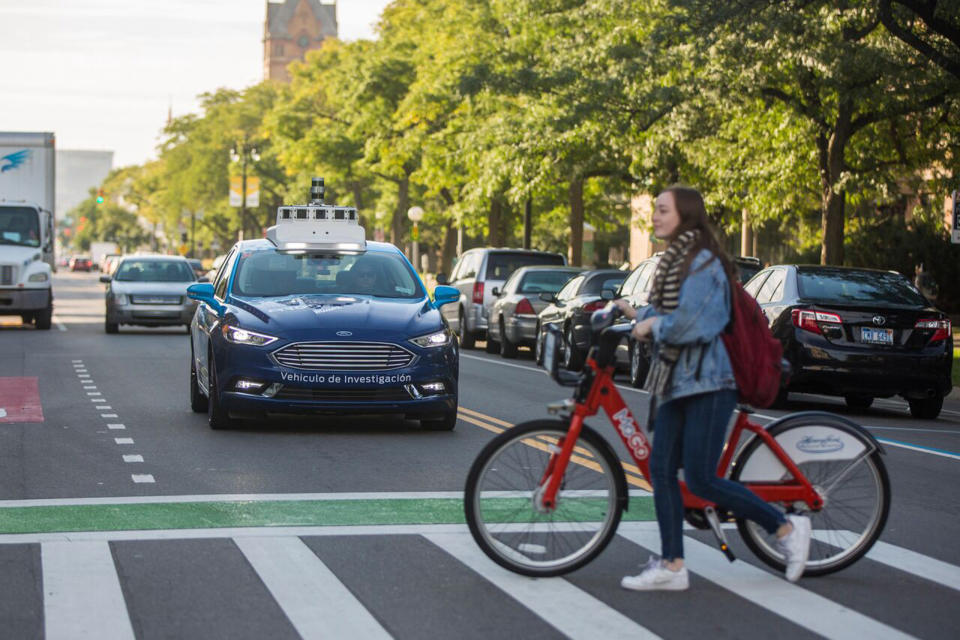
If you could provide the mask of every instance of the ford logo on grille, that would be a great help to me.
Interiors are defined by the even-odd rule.
[[[809,435],[800,440],[796,445],[799,450],[808,453],[816,454],[821,453],[829,453],[838,451],[844,448],[844,444],[842,440],[835,436],[828,436],[820,438]]]
[[[884,325],[886,321],[886,318],[878,315],[878,316],[873,316],[872,321],[875,325],[880,326]]]
[[[353,335],[354,334],[350,331],[338,331],[337,330],[336,335],[340,337],[349,337]]]

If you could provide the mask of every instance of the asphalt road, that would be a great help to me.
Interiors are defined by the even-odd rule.
[[[687,556],[692,590],[683,594],[639,594],[620,590],[618,582],[660,548],[654,522],[628,523],[596,562],[562,579],[533,580],[505,573],[481,555],[462,523],[460,496],[471,460],[495,433],[521,421],[546,416],[544,404],[568,395],[534,367],[529,352],[510,362],[475,350],[461,354],[460,422],[452,433],[433,433],[397,418],[333,418],[277,420],[215,433],[188,405],[189,340],[182,329],[121,328],[119,335],[104,334],[102,288],[94,274],[60,274],[55,278],[56,306],[53,331],[41,332],[0,316],[0,568],[0,628],[4,637],[141,637],[145,638],[384,637],[664,637],[956,637],[960,583],[960,507],[955,488],[960,478],[960,402],[949,400],[936,421],[913,420],[901,399],[880,400],[866,412],[850,412],[836,398],[793,396],[788,410],[827,409],[866,425],[884,443],[894,499],[882,542],[870,556],[843,572],[790,585],[763,566],[731,535],[740,560],[731,566],[700,531],[687,533]],[[647,395],[622,385],[623,394],[638,417],[646,415]],[[763,409],[757,419],[767,422],[785,413]],[[602,433],[612,434],[610,426],[594,420]]]

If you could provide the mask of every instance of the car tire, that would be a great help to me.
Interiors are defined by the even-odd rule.
[[[445,413],[441,418],[421,419],[420,422],[422,429],[430,431],[453,431],[457,422],[457,410],[455,409]]]
[[[211,429],[216,430],[221,430],[231,428],[234,424],[227,412],[221,405],[217,382],[215,363],[212,352],[209,357],[208,368],[210,377],[208,386],[209,390],[208,397],[208,423]]]
[[[943,401],[943,397],[936,397],[919,400],[908,400],[911,414],[914,418],[931,420],[938,417],[942,409]]]
[[[118,323],[112,323],[106,320],[104,327],[106,334],[114,334],[118,333],[119,326]]]
[[[644,354],[642,345],[636,341],[629,342],[630,364],[630,370],[629,374],[630,384],[635,388],[642,388],[646,380],[650,365],[649,361]]]
[[[458,336],[461,348],[466,349],[475,349],[475,337],[469,332],[467,327],[463,308],[461,307],[459,311],[458,320]]]
[[[518,353],[518,346],[509,340],[505,331],[505,328],[502,317],[499,322],[500,342],[500,356],[507,359],[513,359],[517,357]]]
[[[568,326],[564,332],[564,340],[563,363],[565,368],[569,371],[580,371],[583,365],[583,357],[576,345],[573,334],[572,326]]]
[[[52,314],[53,310],[52,303],[49,303],[46,308],[34,314],[34,320],[36,329],[41,330],[48,330],[51,328],[52,320]]]
[[[844,396],[847,407],[856,410],[866,410],[872,405],[874,398],[870,396],[856,395],[848,395]]]
[[[500,351],[500,347],[499,342],[494,340],[491,336],[489,330],[487,333],[485,347],[485,352],[489,354],[498,354]]]
[[[208,400],[199,387],[193,354],[191,349],[190,384],[190,405],[193,412],[198,413],[208,412]]]

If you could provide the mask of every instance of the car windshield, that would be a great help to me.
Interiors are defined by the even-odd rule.
[[[739,273],[739,279],[741,284],[745,284],[763,268],[760,264],[738,262],[736,266]]]
[[[39,218],[36,210],[30,207],[0,207],[0,244],[15,245],[34,247],[40,247],[40,231]]]
[[[193,271],[185,261],[173,260],[125,260],[119,267],[114,277],[117,281],[142,282],[190,282],[196,280]]]
[[[526,274],[520,284],[518,291],[520,293],[557,293],[577,272],[563,271],[544,271],[538,270],[529,272]]]
[[[272,250],[241,252],[232,291],[235,295],[247,297],[276,297],[294,295],[362,295],[385,298],[416,299],[425,295],[419,282],[405,261],[398,255],[369,252],[359,255],[330,256],[285,254]]]
[[[600,295],[603,289],[608,289],[615,292],[628,274],[625,272],[620,274],[610,274],[594,277],[588,280],[580,292],[580,294]]]
[[[877,303],[910,306],[927,306],[928,302],[916,288],[902,275],[894,273],[833,269],[811,269],[798,271],[798,284],[800,297],[814,302],[866,304]]]
[[[563,256],[556,254],[492,253],[487,256],[486,280],[505,280],[515,271],[521,267],[533,265],[564,265]]]

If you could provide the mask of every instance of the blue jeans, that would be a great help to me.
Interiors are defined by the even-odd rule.
[[[737,391],[721,390],[669,400],[658,408],[655,420],[655,432],[650,467],[656,513],[662,541],[662,557],[667,561],[683,557],[683,538],[684,506],[678,478],[678,469],[682,460],[687,487],[695,495],[712,502],[738,516],[754,521],[772,534],[787,520],[782,514],[739,483],[717,476],[717,468],[725,441],[726,429],[737,400]]]

